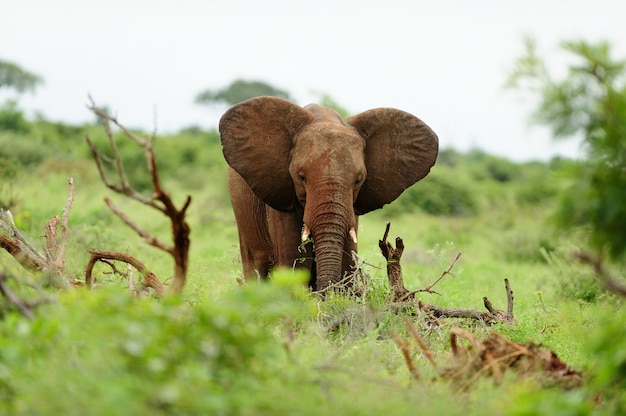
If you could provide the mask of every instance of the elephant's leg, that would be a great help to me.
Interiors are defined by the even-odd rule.
[[[311,242],[303,245],[301,241],[301,236],[303,225],[303,207],[298,207],[295,211],[283,212],[275,210],[268,206],[267,209],[269,230],[273,244],[276,265],[292,268],[293,267],[306,269],[314,273],[313,262],[313,250]]]
[[[232,205],[238,229],[240,247],[244,279],[253,280],[259,277],[266,278],[273,263],[273,251],[268,228],[265,204],[259,199],[241,176],[231,168],[228,168],[228,183]]]

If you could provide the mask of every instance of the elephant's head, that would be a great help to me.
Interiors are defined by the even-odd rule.
[[[268,205],[279,211],[290,211],[300,204],[304,207],[304,232],[311,232],[315,243],[318,289],[322,289],[341,278],[342,254],[345,244],[356,224],[356,216],[377,209],[394,200],[408,187],[427,175],[435,162],[438,151],[437,135],[425,124],[413,115],[392,108],[381,108],[370,110],[349,118],[347,127],[335,111],[312,104],[303,108],[289,101],[274,97],[258,97],[243,102],[229,109],[222,117],[219,126],[225,159],[247,182],[258,197]]]

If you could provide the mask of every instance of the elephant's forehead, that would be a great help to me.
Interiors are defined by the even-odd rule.
[[[364,147],[365,142],[361,136],[352,128],[334,123],[320,122],[322,123],[313,123],[303,129],[296,138],[296,145],[319,146],[325,146],[339,148],[360,147]]]
[[[348,127],[322,123],[315,123],[300,133],[296,139],[292,161],[298,163],[311,163],[329,167],[336,164],[343,165],[349,165],[357,167],[364,157],[365,141],[356,131]]]

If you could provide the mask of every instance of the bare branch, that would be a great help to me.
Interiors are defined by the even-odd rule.
[[[69,189],[69,195],[63,213],[61,224],[61,243],[58,250],[55,262],[64,266],[65,262],[65,255],[67,247],[68,240],[69,222],[69,216],[71,208],[73,203],[74,197],[74,181],[71,177],[68,179]]]
[[[57,250],[57,226],[60,220],[60,216],[52,216],[48,222],[45,226],[44,232],[45,238],[45,253],[46,263],[49,268],[54,264],[54,258],[56,254]]]
[[[111,210],[115,214],[127,225],[132,229],[149,244],[153,246],[161,249],[169,253],[173,253],[173,247],[165,245],[165,244],[140,227],[136,224],[125,214],[117,208],[109,198],[105,198],[104,200],[106,204]]]
[[[145,286],[154,289],[157,295],[160,296],[164,293],[164,286],[156,277],[144,264],[131,255],[126,253],[102,250],[90,249],[91,257],[85,269],[85,283],[88,288],[93,288],[93,268],[98,261],[106,260],[112,260],[121,261],[130,265],[143,275],[145,282]]]
[[[7,232],[9,236],[0,235],[0,244],[5,249],[24,267],[30,270],[39,271],[43,270],[46,266],[46,260],[45,256],[38,252],[21,233],[15,224],[11,212],[7,210],[0,209],[0,227]]]
[[[119,123],[117,119],[106,112],[96,107],[93,100],[89,97],[91,104],[87,107],[103,120],[104,126],[114,157],[113,161],[119,177],[120,185],[114,185],[108,179],[103,166],[104,157],[97,149],[88,136],[87,141],[96,162],[103,183],[111,190],[134,199],[163,213],[170,219],[174,246],[167,245],[140,227],[121,211],[106,197],[105,201],[110,209],[128,226],[151,245],[165,251],[173,257],[175,265],[174,270],[174,280],[171,286],[171,290],[178,294],[185,285],[188,262],[190,228],[185,219],[186,212],[191,202],[191,196],[187,197],[181,209],[177,209],[169,194],[162,186],[160,182],[154,149],[152,144],[154,137],[150,140],[140,137]],[[147,198],[136,191],[130,184],[127,179],[120,154],[111,130],[111,124],[115,125],[130,139],[143,148],[154,191],[152,198]]]
[[[404,250],[404,244],[401,238],[396,238],[396,247],[394,248],[387,240],[390,228],[390,223],[387,222],[385,231],[382,240],[379,240],[379,247],[383,256],[387,261],[387,273],[390,286],[394,294],[394,301],[400,301],[415,297],[405,288],[402,276],[402,271],[400,263],[400,259]]]
[[[394,294],[394,302],[393,307],[399,310],[408,310],[412,307],[431,314],[437,318],[467,318],[483,321],[487,323],[500,322],[513,323],[513,293],[506,278],[505,285],[507,292],[508,312],[501,311],[494,308],[489,300],[485,296],[483,300],[487,312],[470,309],[449,309],[427,304],[420,301],[414,302],[416,293],[423,292],[436,293],[431,290],[445,275],[451,274],[452,269],[462,254],[457,255],[448,268],[430,285],[425,289],[409,291],[404,286],[400,261],[404,246],[401,237],[396,238],[396,248],[386,241],[391,224],[387,223],[383,239],[379,241],[379,246],[383,255],[387,260],[387,270],[389,283]]]
[[[440,282],[444,276],[448,275],[452,275],[451,271],[454,266],[461,256],[462,253],[459,252],[455,258],[446,270],[442,272],[440,276],[426,288],[418,290],[414,292],[420,292],[437,293],[432,290],[432,288]]]
[[[507,312],[506,317],[508,321],[514,321],[513,306],[514,299],[513,292],[510,286],[509,280],[505,278],[504,280],[505,284],[505,287],[507,295]]]

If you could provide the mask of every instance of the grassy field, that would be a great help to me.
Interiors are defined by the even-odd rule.
[[[528,189],[541,190],[546,185],[524,176],[506,181],[468,179],[469,167],[450,164],[435,168],[422,187],[431,189],[439,178],[448,179],[448,197],[470,192],[475,213],[443,216],[408,208],[413,194],[359,220],[359,248],[372,288],[363,299],[335,295],[323,303],[302,288],[300,275],[279,271],[272,284],[237,286],[240,270],[237,234],[225,186],[223,161],[209,158],[184,165],[165,159],[164,185],[180,205],[188,193],[194,198],[187,218],[192,230],[188,282],[181,298],[168,296],[163,299],[130,297],[126,282],[106,274],[106,266],[97,267],[99,286],[91,292],[81,289],[60,292],[48,289],[55,302],[36,308],[37,316],[30,321],[4,307],[0,329],[0,414],[222,414],[226,415],[327,414],[421,414],[432,415],[613,414],[625,411],[626,349],[623,301],[605,292],[588,268],[572,261],[571,253],[584,245],[584,230],[563,233],[548,225],[555,195],[528,202]],[[69,159],[47,158],[20,171],[1,190],[18,200],[12,210],[19,228],[40,246],[43,226],[52,215],[60,215],[66,201],[69,175],[76,180],[76,195],[70,218],[70,243],[66,259],[66,274],[81,280],[91,247],[128,252],[140,259],[163,281],[173,274],[172,259],[148,245],[109,211],[102,199],[108,195],[133,220],[167,242],[170,225],[162,214],[105,190],[92,161],[82,156]],[[554,351],[562,360],[582,373],[586,383],[575,390],[547,385],[540,372],[519,375],[511,369],[498,384],[488,375],[447,380],[440,373],[450,362],[449,329],[457,325],[483,339],[497,332],[518,343],[539,343]],[[405,283],[410,291],[430,285],[461,252],[460,260],[435,288],[438,294],[419,294],[420,301],[444,307],[483,309],[483,297],[488,297],[497,309],[507,309],[503,279],[508,278],[515,295],[515,325],[492,325],[461,319],[441,319],[437,323],[420,316],[410,316],[439,364],[435,369],[409,334],[402,313],[394,313],[386,280],[386,265],[377,245],[389,220],[391,224],[390,240],[402,236],[406,247],[402,260]],[[1,252],[0,263],[7,274],[37,281],[41,276],[24,271],[7,253]],[[407,340],[419,379],[411,375],[393,334]],[[37,290],[11,282],[15,290],[29,300],[41,296]],[[164,154],[180,154],[179,148],[168,148]],[[192,146],[186,157],[195,157]]]

